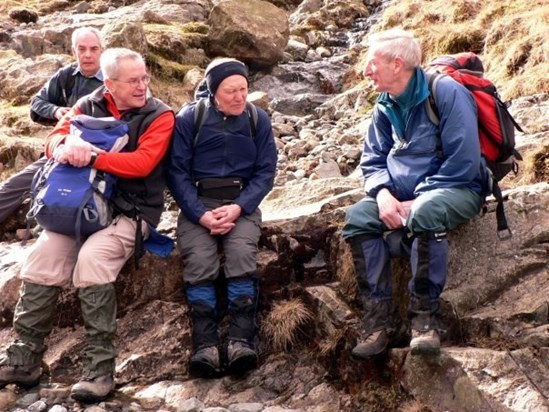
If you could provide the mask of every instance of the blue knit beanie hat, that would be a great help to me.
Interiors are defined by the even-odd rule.
[[[248,83],[248,72],[245,64],[238,60],[231,58],[220,58],[211,62],[206,69],[205,76],[208,89],[212,96],[215,94],[219,86],[224,79],[232,75],[240,75],[246,78]]]

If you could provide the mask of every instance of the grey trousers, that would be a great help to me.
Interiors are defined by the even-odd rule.
[[[28,166],[18,173],[12,176],[7,180],[0,184],[0,224],[21,206],[25,197],[25,194],[30,191],[32,181],[35,174],[47,161],[47,158],[44,156]]]
[[[241,215],[236,222],[236,226],[226,235],[212,236],[205,227],[192,223],[181,213],[179,214],[177,236],[179,249],[183,258],[184,268],[184,281],[191,284],[197,284],[203,282],[212,282],[218,277],[220,266],[220,258],[218,252],[218,245],[222,246],[225,257],[224,266],[224,273],[227,278],[240,277],[257,271],[256,259],[261,229],[261,211],[257,209],[250,215]],[[210,210],[221,205],[211,199],[201,198],[206,207]]]

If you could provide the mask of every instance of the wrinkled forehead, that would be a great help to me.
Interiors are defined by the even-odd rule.
[[[123,78],[126,80],[129,79],[138,79],[142,77],[147,74],[147,71],[145,63],[139,59],[131,57],[124,57],[113,61],[111,65],[105,65],[103,72],[104,76],[110,79]]]
[[[378,46],[372,46],[368,51],[366,57],[366,61],[367,63],[375,61],[387,61],[392,60],[390,56],[383,52],[383,48]]]
[[[246,78],[245,77],[241,75],[236,74],[227,77],[220,83],[219,87],[230,88],[242,87],[246,87],[248,86],[248,82]]]
[[[76,48],[81,47],[99,47],[100,49],[101,45],[100,41],[94,34],[90,32],[86,32],[78,35],[76,39],[75,44]]]

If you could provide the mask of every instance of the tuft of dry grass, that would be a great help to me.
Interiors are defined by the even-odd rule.
[[[534,172],[535,181],[543,182],[544,180],[545,182],[549,181],[549,146],[544,146],[542,151],[538,152],[534,157],[533,163],[535,167]]]
[[[345,241],[341,240],[339,247],[342,252],[338,260],[337,270],[336,275],[339,282],[342,293],[347,296],[355,296],[357,289],[357,284],[351,248]]]
[[[17,7],[24,7],[32,9],[40,4],[40,0],[15,1],[11,0],[5,0],[1,2],[0,3],[0,14],[4,14],[7,15],[10,10]]]
[[[275,303],[272,309],[263,320],[262,325],[262,332],[264,336],[264,341],[269,344],[273,351],[287,351],[291,348],[296,345],[303,330],[301,329],[314,318],[311,312],[300,299],[296,298]]]
[[[549,182],[549,145],[540,146],[540,147],[532,153],[526,155],[520,165],[520,172],[517,178],[513,179],[514,175],[510,174],[504,179],[508,179],[503,181],[506,186],[514,187],[532,184],[538,182]]]
[[[333,354],[336,350],[339,343],[345,338],[346,332],[345,328],[337,328],[332,325],[328,323],[325,326],[327,327],[329,332],[327,337],[324,338],[318,345],[319,355],[323,357]]]

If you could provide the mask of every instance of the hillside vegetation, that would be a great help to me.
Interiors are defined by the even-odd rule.
[[[395,27],[399,27],[415,32],[422,41],[424,52],[424,62],[428,63],[434,56],[465,51],[474,51],[482,57],[488,77],[495,83],[504,99],[510,99],[549,91],[549,3],[545,0],[443,0],[432,1],[411,0],[400,0],[391,4],[384,12],[381,21],[371,31],[377,31]]]

